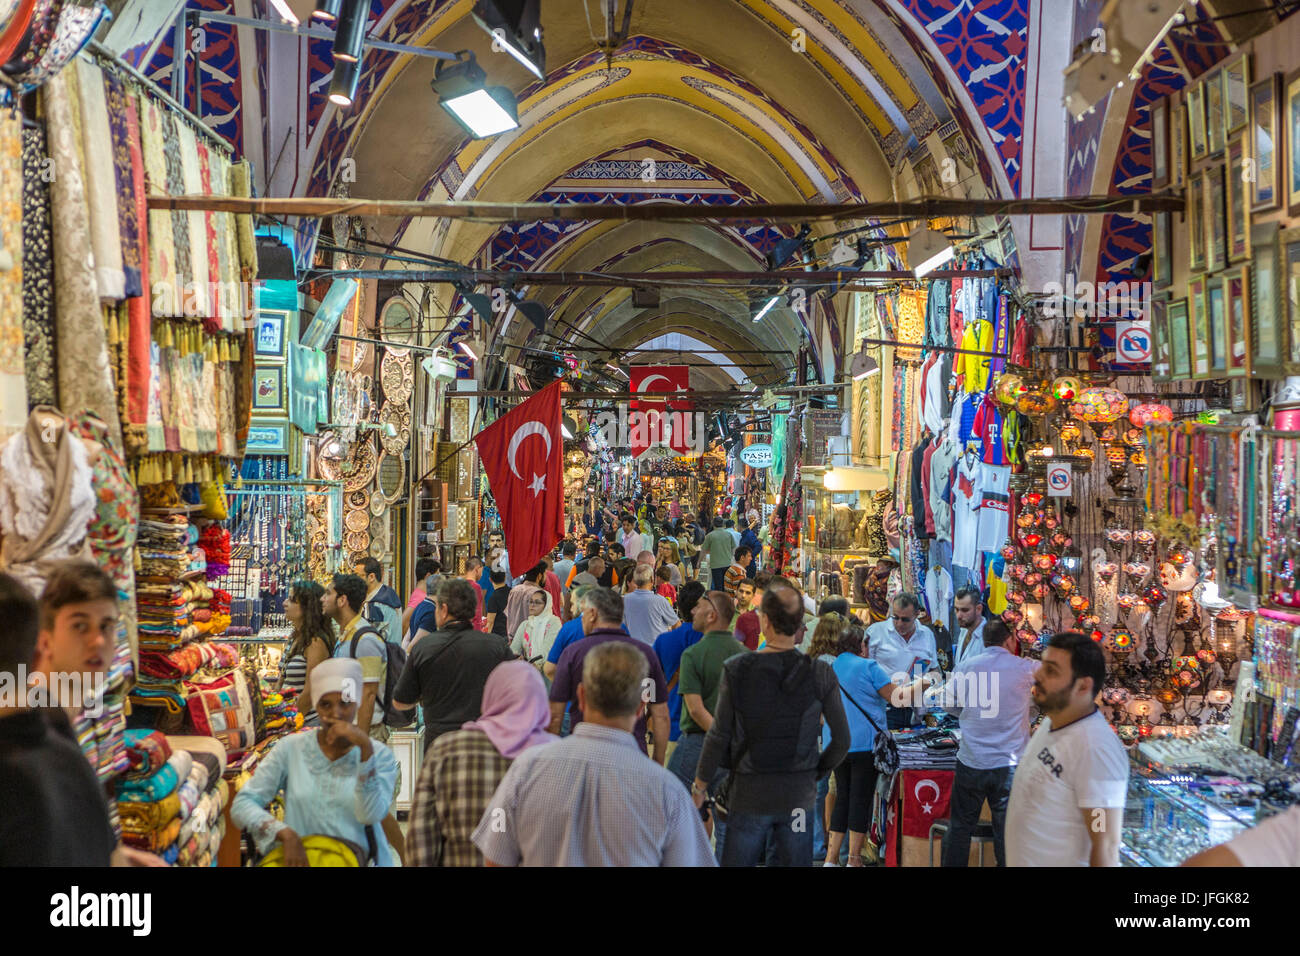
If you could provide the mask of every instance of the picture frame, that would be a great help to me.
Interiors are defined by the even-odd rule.
[[[1169,104],[1168,120],[1169,124],[1170,185],[1176,188],[1185,188],[1187,177],[1187,126],[1183,98],[1177,94],[1168,98]]]
[[[1172,283],[1173,273],[1172,212],[1157,212],[1152,215],[1153,287],[1157,290],[1168,288]]]
[[[1205,323],[1209,344],[1209,377],[1215,379],[1227,378],[1228,370],[1227,337],[1225,311],[1225,300],[1226,290],[1223,276],[1214,276],[1205,282]]]
[[[1194,161],[1205,158],[1208,154],[1206,135],[1205,81],[1201,81],[1190,87],[1187,92],[1186,103],[1187,129],[1189,141],[1189,160]]]
[[[1285,326],[1288,345],[1283,354],[1287,355],[1285,373],[1290,374],[1300,373],[1300,227],[1294,227],[1279,233],[1279,262],[1281,270],[1282,300],[1286,318]]]
[[[1170,185],[1171,177],[1171,161],[1169,137],[1169,99],[1165,97],[1152,102],[1149,112],[1151,125],[1152,163],[1152,189],[1161,189]]]
[[[1227,361],[1227,375],[1231,378],[1247,377],[1249,373],[1250,351],[1250,268],[1246,264],[1228,271],[1222,276],[1225,311],[1223,346]]]
[[[1300,69],[1287,76],[1285,95],[1285,109],[1283,114],[1286,134],[1286,199],[1287,213],[1289,217],[1300,217]]]
[[[1204,82],[1205,86],[1204,96],[1207,155],[1215,156],[1222,152],[1225,146],[1224,76],[1222,68],[1216,68],[1207,75]]]
[[[1230,139],[1232,134],[1247,127],[1250,118],[1249,107],[1250,65],[1249,55],[1243,53],[1223,66],[1223,104],[1226,136]]]
[[[1259,223],[1252,229],[1250,358],[1249,371],[1253,378],[1275,378],[1284,376],[1284,362],[1287,352],[1286,331],[1286,313],[1282,299],[1282,273],[1279,258],[1279,230],[1277,221]]]
[[[1207,183],[1204,189],[1206,208],[1205,242],[1206,246],[1206,271],[1216,272],[1227,266],[1228,236],[1226,205],[1226,168],[1222,165],[1214,167],[1206,172]]]
[[[287,454],[289,443],[289,423],[285,421],[253,421],[249,426],[245,453],[249,455],[262,454]]]
[[[1250,217],[1247,185],[1252,173],[1249,159],[1245,131],[1234,133],[1227,146],[1227,161],[1225,166],[1226,186],[1226,218],[1227,258],[1229,262],[1240,262],[1249,258],[1249,225]]]
[[[1206,184],[1205,173],[1190,176],[1189,180],[1186,207],[1189,257],[1188,261],[1189,271],[1193,273],[1204,271],[1206,262],[1206,219],[1205,200]]]
[[[260,364],[270,364],[287,361],[289,320],[294,313],[288,310],[258,309],[255,314],[256,320],[254,342],[254,359]]]
[[[284,418],[288,416],[288,406],[286,388],[285,366],[280,365],[259,365],[254,368],[253,383],[252,412],[253,416]]]
[[[1168,314],[1169,300],[1164,296],[1156,296],[1151,299],[1149,312],[1152,343],[1152,357],[1151,370],[1152,380],[1156,382],[1168,382],[1172,380],[1171,367],[1171,342],[1168,324]]]
[[[1281,199],[1285,157],[1283,128],[1278,122],[1282,83],[1280,74],[1274,73],[1250,87],[1250,157],[1252,164],[1253,179],[1251,187],[1251,212],[1257,212],[1278,207]]]
[[[1170,377],[1174,380],[1185,380],[1191,376],[1191,361],[1188,306],[1188,298],[1170,300],[1165,310],[1166,322],[1168,332],[1170,356]]]
[[[1189,282],[1188,311],[1188,324],[1192,347],[1191,377],[1198,380],[1208,378],[1211,365],[1211,347],[1206,297],[1206,278],[1202,276]]]

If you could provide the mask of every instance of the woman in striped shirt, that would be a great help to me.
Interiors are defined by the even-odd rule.
[[[300,581],[293,586],[284,603],[285,614],[293,628],[289,645],[281,659],[281,675],[278,691],[287,698],[299,697],[310,703],[310,672],[321,662],[333,656],[335,638],[331,624],[324,614],[322,603],[323,588],[313,581]],[[304,719],[309,717],[315,712],[304,712]]]

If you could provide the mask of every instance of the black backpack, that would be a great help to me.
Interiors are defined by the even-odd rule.
[[[349,655],[355,659],[359,640],[368,633],[376,636],[384,647],[387,655],[384,687],[383,691],[384,725],[392,729],[399,729],[411,725],[415,720],[417,711],[414,707],[408,710],[399,710],[394,705],[396,686],[407,661],[407,652],[398,644],[386,641],[374,627],[364,625],[355,632],[350,642]]]

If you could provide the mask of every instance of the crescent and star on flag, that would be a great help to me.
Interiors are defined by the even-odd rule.
[[[516,461],[516,454],[523,441],[531,435],[537,435],[545,441],[546,447],[546,458],[550,456],[553,445],[553,438],[546,426],[537,421],[530,421],[523,424],[513,433],[508,445],[507,456],[507,461],[515,477],[522,481],[524,476],[519,473]],[[536,498],[542,491],[546,490],[545,482],[546,476],[534,473],[532,482],[526,485]]]

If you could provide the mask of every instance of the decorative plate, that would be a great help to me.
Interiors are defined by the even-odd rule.
[[[345,516],[344,523],[346,530],[354,532],[367,530],[369,526],[370,520],[367,510],[359,509],[350,511]]]
[[[348,492],[359,490],[368,485],[374,477],[377,460],[375,448],[370,441],[366,440],[356,446],[349,462],[344,465],[342,477],[344,482],[344,490]]]
[[[370,534],[366,531],[347,531],[344,536],[344,542],[345,546],[349,551],[360,552],[364,555],[368,552],[370,541]]]
[[[380,442],[385,452],[390,455],[400,456],[407,445],[409,438],[409,429],[403,429],[403,413],[407,411],[403,406],[390,401],[385,404],[380,413],[380,423],[385,425],[392,424],[397,434],[391,437],[380,430]]]
[[[378,487],[390,503],[404,496],[405,464],[400,456],[385,455],[379,467],[379,478]]]
[[[382,491],[376,490],[376,493],[372,496],[369,507],[370,513],[375,516],[385,515],[388,510],[388,502]]]
[[[386,541],[376,539],[372,539],[370,547],[370,556],[380,560],[386,555],[388,550]]]
[[[362,490],[358,490],[348,494],[348,503],[351,508],[356,509],[363,509],[368,507],[370,497],[366,491]]]
[[[368,551],[352,551],[349,556],[348,565],[350,567],[360,563],[366,559],[369,556]]]
[[[387,515],[378,515],[371,518],[368,525],[368,529],[371,536],[372,541],[378,539],[382,540],[388,538],[389,524]]]
[[[388,348],[381,362],[380,379],[386,399],[398,403],[404,403],[409,399],[413,389],[413,360],[409,350]]]

